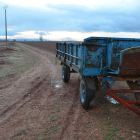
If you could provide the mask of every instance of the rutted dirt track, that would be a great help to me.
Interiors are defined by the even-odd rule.
[[[35,140],[39,140],[43,139],[48,140],[52,139],[61,140],[93,140],[107,140],[140,139],[140,118],[127,109],[120,105],[114,105],[105,100],[101,93],[99,93],[93,107],[87,111],[83,110],[80,105],[79,96],[79,81],[80,77],[79,74],[72,74],[70,82],[68,84],[64,84],[61,79],[61,69],[60,62],[55,58],[55,54],[27,45],[18,43],[18,46],[24,51],[28,51],[39,61],[37,65],[14,79],[8,82],[6,81],[0,88],[0,95],[4,97],[6,94],[13,98],[5,105],[0,107],[0,140],[7,140],[11,139],[16,140]]]

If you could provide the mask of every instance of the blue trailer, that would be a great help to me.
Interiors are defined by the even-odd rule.
[[[99,80],[100,79],[102,80],[104,93],[108,94],[110,96],[140,116],[140,111],[135,108],[130,104],[140,104],[140,39],[118,38],[96,37],[85,38],[83,43],[70,43],[62,42],[64,43],[59,42],[56,47],[57,51],[56,57],[60,59],[62,65],[62,78],[65,83],[68,83],[70,79],[70,73],[78,72],[82,77],[80,81],[80,89],[79,87],[81,105],[84,109],[88,109],[91,101],[95,98],[95,95]],[[128,81],[127,82],[131,90],[115,91],[117,90],[109,90],[116,80]],[[124,101],[113,93],[134,93],[136,100],[134,101]]]

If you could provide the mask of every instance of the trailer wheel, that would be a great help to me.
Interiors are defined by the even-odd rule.
[[[95,91],[96,89],[95,84],[95,80],[93,78],[89,77],[85,77],[83,76],[80,81],[80,89],[79,90],[80,94],[80,98],[81,104],[83,108],[84,109],[88,109],[91,101],[95,98]]]
[[[68,67],[68,66],[64,64],[62,67],[62,78],[65,83],[68,83],[70,79],[70,67]]]
[[[138,82],[137,81],[135,82],[131,81],[127,81],[127,83],[130,88],[131,89],[135,90],[139,90],[140,88],[140,86]],[[134,93],[135,97],[136,100],[140,100],[140,93]]]

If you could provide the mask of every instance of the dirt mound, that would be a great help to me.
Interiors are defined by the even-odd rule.
[[[0,48],[0,53],[8,52],[15,51],[17,51],[12,48],[6,47],[8,48]]]

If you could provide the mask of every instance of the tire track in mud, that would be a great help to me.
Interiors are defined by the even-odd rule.
[[[46,77],[39,82],[32,88],[26,93],[24,93],[22,97],[16,101],[4,110],[0,115],[0,122],[1,126],[3,122],[4,123],[8,118],[14,114],[14,112],[18,111],[25,103],[30,101],[32,98],[28,98],[34,93],[34,94],[38,92],[39,92],[39,87],[41,87],[41,85],[47,80],[48,74]]]
[[[26,71],[27,77],[27,78],[31,76],[32,74],[32,80],[30,80],[30,83],[34,82],[39,76],[42,77],[46,75],[47,76],[53,80],[60,80],[61,74],[58,74],[59,70],[57,70],[54,59],[51,59],[55,56],[54,55],[48,52],[45,52],[36,48],[26,45],[20,44],[21,48],[25,49],[35,55],[40,60],[40,64],[30,71],[33,71],[31,72]],[[72,104],[67,105],[66,115],[66,119],[62,122],[61,123],[64,127],[65,129],[62,130],[57,139],[63,140],[67,139],[71,139],[75,138],[75,134],[74,133],[78,128],[78,123],[81,116],[80,114],[79,95],[79,91],[74,87],[76,83],[71,82],[67,90],[70,88],[72,88],[72,90],[70,91],[74,92],[73,94],[69,94],[68,96],[70,96],[70,102],[71,100]],[[23,93],[24,92],[20,93],[23,94],[19,100],[14,103],[1,113],[0,118],[2,121],[3,122],[9,118],[11,116],[15,117],[14,116],[15,112],[16,112],[28,102],[36,98],[37,97],[39,92],[45,93],[46,92],[42,91],[45,80],[45,78],[32,88],[34,89],[27,90]],[[51,96],[55,100],[62,97],[59,96],[59,94],[55,94],[55,91],[59,91],[63,90],[63,86],[61,90],[55,89],[57,90],[53,89],[52,85],[48,84],[51,86],[48,86],[50,93],[45,97],[50,98]],[[18,81],[19,83],[25,80],[23,79],[18,79]],[[47,82],[51,82],[50,79],[47,79]],[[67,94],[65,92],[63,96],[67,96]],[[32,95],[34,95],[29,97],[28,94]],[[67,86],[64,86],[64,88],[67,88]],[[37,69],[39,70],[34,70]]]
[[[48,67],[50,71],[50,75],[54,75],[52,76],[57,77],[58,73],[57,75],[57,71],[55,65],[56,61],[54,60],[53,60],[55,56],[55,55],[47,51],[39,50],[38,48],[32,47],[28,45],[25,45],[25,43],[23,47],[22,46],[24,44],[19,43],[21,45],[21,47],[25,49],[29,51],[35,55],[39,58],[43,66],[44,65],[48,66]],[[25,46],[27,47],[24,47]]]
[[[18,91],[17,95],[18,94],[20,94],[20,97],[6,108],[7,109],[3,108],[5,109],[0,113],[0,123],[1,125],[11,116],[17,111],[27,102],[30,100],[28,95],[35,92],[36,90],[38,91],[40,86],[46,81],[46,79],[50,74],[50,70],[52,70],[51,73],[52,75],[56,75],[56,71],[54,65],[45,54],[48,53],[49,55],[53,55],[50,53],[45,51],[45,52],[43,51],[30,46],[21,44],[22,43],[18,43],[18,45],[24,50],[25,48],[28,52],[29,51],[34,55],[40,60],[40,64],[34,68],[26,72],[10,86],[7,89],[6,86],[2,88],[4,89],[6,88],[7,93],[8,91],[11,95],[12,93],[11,91],[15,92]],[[39,82],[31,89],[28,87],[39,77],[45,77]],[[20,89],[20,88],[22,85],[22,89]],[[23,86],[25,86],[25,90],[23,87]],[[46,66],[47,68],[47,73],[46,70]],[[22,84],[25,83],[24,85]]]
[[[81,116],[80,113],[79,97],[79,91],[77,90],[76,89],[75,93],[72,98],[72,103],[71,107],[70,105],[66,116],[66,120],[62,123],[64,123],[64,128],[61,133],[59,138],[57,139],[62,140],[66,140],[66,139],[68,140],[75,139],[75,134],[74,134],[78,129],[78,123]]]

